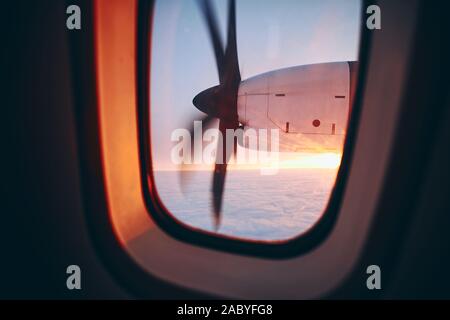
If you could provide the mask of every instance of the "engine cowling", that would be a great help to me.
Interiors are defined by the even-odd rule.
[[[351,90],[350,62],[332,62],[326,63],[298,66],[269,72],[244,80],[239,87],[238,100],[238,109],[239,121],[243,124],[245,129],[277,129],[279,133],[279,151],[308,151],[341,150],[345,136],[351,100]],[[245,139],[242,146],[249,147]]]

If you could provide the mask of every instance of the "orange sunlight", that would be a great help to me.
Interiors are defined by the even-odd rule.
[[[341,162],[342,154],[340,153],[327,152],[325,153],[279,153],[279,157],[271,161],[251,164],[239,163],[235,163],[233,157],[229,163],[228,170],[258,170],[264,168],[291,169],[335,169],[339,168]],[[176,171],[180,170],[187,171],[212,171],[214,167],[212,164],[197,165],[191,164],[193,165],[174,166],[162,168],[154,168],[158,171]],[[270,157],[268,158],[272,159],[274,158]]]

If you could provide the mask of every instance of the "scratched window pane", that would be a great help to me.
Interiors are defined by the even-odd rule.
[[[359,0],[302,1],[236,0],[235,7],[231,1],[156,0],[153,21],[151,60],[151,108],[150,113],[152,161],[156,191],[171,217],[181,224],[199,230],[248,240],[283,241],[300,235],[314,226],[324,213],[331,195],[341,161],[348,120],[351,111],[357,76],[361,4]]]

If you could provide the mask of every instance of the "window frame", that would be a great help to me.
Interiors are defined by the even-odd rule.
[[[151,106],[150,98],[151,42],[154,7],[154,1],[140,0],[138,4],[137,53],[136,65],[137,81],[137,105],[139,156],[143,199],[148,213],[155,222],[164,232],[178,240],[194,245],[236,254],[249,255],[263,258],[282,259],[294,257],[308,252],[321,244],[331,232],[336,222],[350,169],[361,110],[363,89],[365,84],[371,32],[361,24],[359,55],[359,68],[354,99],[349,118],[341,163],[337,173],[335,183],[324,211],[316,223],[305,232],[290,239],[272,242],[239,238],[205,231],[192,227],[176,220],[159,197],[153,175],[151,145],[151,130],[150,126]],[[365,17],[363,9],[366,1],[362,1],[361,12],[361,18]]]
[[[137,106],[136,31],[111,32],[111,27],[118,24],[118,17],[128,16],[133,25],[137,26],[137,0],[107,2],[81,0],[85,7],[95,9],[86,11],[87,29],[69,35],[76,120],[76,131],[80,165],[80,175],[86,223],[89,235],[99,259],[123,287],[133,294],[149,298],[204,298],[279,299],[280,295],[292,299],[326,298],[340,296],[359,283],[358,276],[352,276],[356,269],[365,272],[367,252],[372,252],[373,238],[378,225],[385,231],[387,214],[379,206],[379,197],[389,183],[384,176],[396,156],[395,139],[404,137],[398,127],[404,107],[405,86],[410,78],[410,68],[415,65],[411,52],[422,13],[419,1],[413,1],[406,11],[404,7],[389,1],[380,2],[384,11],[383,29],[392,29],[389,35],[381,31],[374,31],[368,47],[364,90],[357,138],[355,142],[351,167],[336,224],[321,245],[308,253],[289,259],[264,259],[211,250],[180,241],[166,234],[147,213],[142,195],[139,165]],[[134,227],[138,216],[148,219],[150,224],[145,226],[145,233],[131,235],[118,216],[119,208],[130,208],[130,221]],[[124,87],[126,98],[123,102],[117,90],[108,93],[114,97],[106,101],[102,98],[102,88],[122,85],[123,78],[105,71],[116,68],[132,80],[131,86]],[[123,43],[119,50],[126,50],[133,43],[132,63],[117,64],[121,57],[112,50],[98,51],[99,46]],[[118,161],[125,161],[137,170],[130,170],[114,165]],[[396,246],[389,245],[380,251],[385,255],[394,253]],[[129,152],[125,153],[117,146],[123,144],[130,145]],[[111,116],[116,113],[120,114],[120,121]],[[131,182],[137,188],[129,188]],[[136,250],[136,243],[142,246]]]

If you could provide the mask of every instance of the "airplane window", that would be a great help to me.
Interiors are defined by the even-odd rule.
[[[271,0],[219,1],[165,0],[155,2],[151,40],[150,123],[151,160],[156,191],[170,218],[191,229],[246,240],[274,242],[288,240],[309,231],[326,211],[341,161],[348,120],[352,105],[358,64],[361,0],[302,1],[294,0],[275,1]]]

